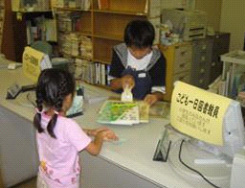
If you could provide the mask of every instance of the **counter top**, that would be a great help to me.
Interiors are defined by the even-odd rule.
[[[155,184],[160,187],[177,188],[206,188],[210,187],[206,182],[202,181],[196,182],[190,179],[185,179],[178,174],[175,171],[170,163],[156,162],[152,160],[158,141],[164,130],[164,126],[169,123],[169,120],[157,118],[159,119],[150,119],[149,123],[131,126],[113,125],[107,125],[112,129],[113,129],[124,142],[114,143],[106,142],[98,158],[99,157],[125,169]],[[9,110],[30,121],[32,121],[34,114],[34,107],[28,102],[26,93],[20,94],[16,100],[5,100],[6,92],[8,87],[15,82],[21,85],[30,84],[32,83],[23,76],[21,68],[14,70],[6,70],[0,69],[0,105]],[[85,104],[84,115],[74,118],[80,124],[82,128],[94,128],[102,126],[96,122],[97,113],[103,102],[98,102],[91,104]],[[90,87],[104,95],[111,96],[109,95],[114,95],[109,91],[91,86],[85,86],[86,87]]]

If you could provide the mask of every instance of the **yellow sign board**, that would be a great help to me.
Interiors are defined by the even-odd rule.
[[[23,72],[25,76],[35,82],[37,82],[39,75],[41,71],[42,70],[46,68],[51,68],[52,66],[49,59],[47,55],[41,52],[30,47],[25,47],[25,51],[24,51],[22,59],[23,67]]]
[[[175,83],[175,87],[172,96],[170,117],[171,119],[171,124],[174,128],[183,133],[194,138],[204,141],[211,144],[218,145],[223,145],[223,118],[232,100],[223,96],[215,94],[185,83],[179,81]]]

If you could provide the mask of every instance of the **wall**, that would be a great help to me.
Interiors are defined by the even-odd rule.
[[[195,9],[205,11],[207,13],[208,21],[208,25],[214,28],[215,31],[219,31],[220,27],[221,14],[222,0],[196,0],[195,5]]]
[[[245,0],[223,0],[221,18],[221,22],[220,29],[221,31],[230,32],[231,34],[231,39],[230,50],[234,50],[238,49],[242,50],[243,48],[244,37],[245,29],[245,10],[244,12],[245,4]]]

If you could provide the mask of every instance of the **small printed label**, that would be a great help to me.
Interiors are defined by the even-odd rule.
[[[140,78],[145,78],[146,77],[146,73],[141,73],[137,76]]]

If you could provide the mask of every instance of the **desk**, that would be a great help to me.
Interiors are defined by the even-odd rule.
[[[127,140],[123,143],[118,145],[110,143],[105,143],[103,149],[98,157],[89,156],[86,152],[81,152],[82,177],[81,179],[83,188],[160,188],[207,188],[212,187],[203,181],[193,181],[193,179],[185,179],[183,178],[175,172],[170,163],[156,162],[152,161],[153,156],[158,140],[164,129],[164,126],[170,121],[163,119],[151,119],[150,123],[137,125],[131,127],[110,125],[109,127],[115,131],[120,137]],[[27,126],[31,129],[29,139],[28,148],[36,148],[31,144],[35,143],[34,138],[31,134],[32,130],[31,122],[34,115],[34,109],[21,105],[17,101],[19,100],[5,100],[6,90],[10,84],[17,80],[19,83],[28,84],[28,81],[22,76],[21,68],[13,71],[5,70],[0,70],[0,79],[1,83],[0,88],[0,112],[3,110],[28,122],[28,125],[18,124],[18,126]],[[85,107],[85,115],[75,118],[78,123],[84,128],[94,128],[100,126],[95,120],[96,114],[102,103],[95,103]],[[30,157],[26,159],[32,162],[34,168],[28,168],[28,164],[26,164],[25,176],[35,176],[36,170],[37,159],[34,152],[26,154]],[[98,92],[109,95],[111,95],[110,91],[97,88]],[[224,188],[228,187],[227,182],[222,182]],[[1,129],[5,129],[3,125]],[[22,145],[17,142],[16,144]]]

